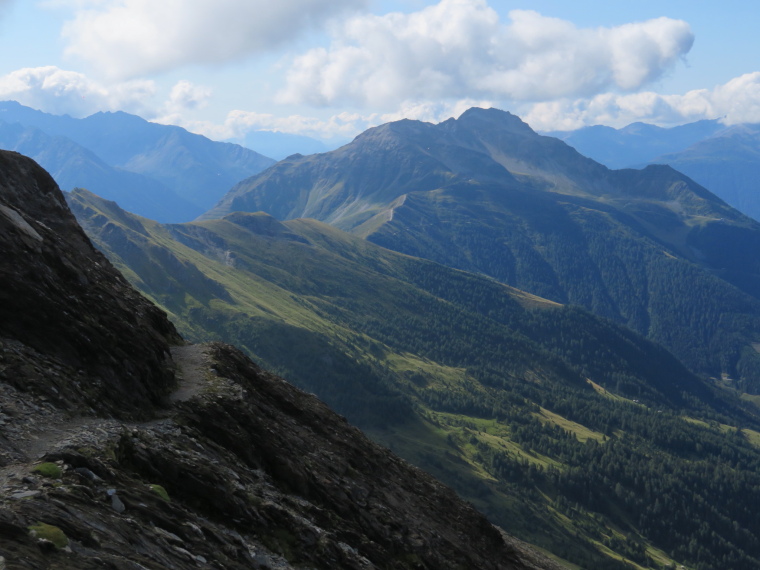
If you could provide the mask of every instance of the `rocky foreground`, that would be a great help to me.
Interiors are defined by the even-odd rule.
[[[0,366],[0,568],[241,568],[472,569],[555,568],[554,564],[501,532],[450,490],[372,442],[315,398],[260,369],[235,348],[221,344],[185,346],[164,314],[137,294],[92,246],[74,220],[53,180],[29,159],[3,151],[0,160]]]

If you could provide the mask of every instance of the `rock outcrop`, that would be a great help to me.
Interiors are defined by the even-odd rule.
[[[0,241],[3,253],[0,257],[0,336],[4,356],[0,379],[14,386],[44,395],[59,406],[74,409],[88,409],[120,416],[143,416],[167,397],[174,379],[167,360],[169,345],[181,340],[164,313],[139,295],[92,245],[70,212],[60,191],[51,177],[31,160],[15,153],[3,152],[0,156]]]
[[[181,341],[164,314],[137,294],[90,244],[68,211],[56,184],[31,161],[13,153],[0,154],[0,276],[0,568],[225,568],[477,569],[552,568],[554,564],[507,537],[450,490],[372,442],[318,400],[257,367],[239,351],[227,345],[177,346]]]

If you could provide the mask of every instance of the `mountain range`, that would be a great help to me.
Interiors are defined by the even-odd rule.
[[[744,124],[727,126],[716,120],[693,123],[668,129],[646,124],[636,123],[621,129],[600,126],[588,127],[575,131],[550,133],[571,145],[583,154],[590,157],[611,168],[639,167],[645,164],[667,164],[691,177],[733,206],[756,220],[760,220],[760,198],[757,191],[757,180],[760,173],[760,125]]]
[[[35,159],[52,174],[65,191],[80,186],[117,201],[132,212],[154,219],[179,222],[192,220],[209,208],[235,183],[273,164],[273,160],[236,144],[216,142],[178,127],[156,124],[126,113],[98,113],[82,119],[43,113],[11,101],[0,102],[0,147],[21,152]]]
[[[230,213],[223,218],[183,224],[160,224],[130,215],[114,204],[79,189],[67,195],[72,209],[94,242],[136,286],[166,309],[183,334],[192,339],[216,338],[236,343],[263,365],[320,397],[375,439],[451,486],[507,531],[585,568],[625,568],[629,562],[644,568],[701,558],[708,567],[719,567],[724,556],[735,569],[756,565],[751,544],[727,528],[705,536],[699,529],[714,520],[740,520],[754,528],[753,516],[740,514],[731,491],[713,498],[719,480],[751,481],[760,452],[754,445],[758,414],[753,405],[695,376],[665,350],[625,328],[582,310],[542,299],[485,277],[391,251],[315,220],[280,221],[264,213]],[[725,453],[743,457],[741,467],[719,475],[708,465],[724,465]],[[709,501],[711,511],[690,520],[695,501]],[[637,474],[622,478],[621,468]]]
[[[232,188],[219,204],[200,219],[218,218],[234,211],[264,211],[281,220],[305,217],[315,218],[390,249],[486,276],[556,302],[583,306],[597,315],[615,320],[665,346],[696,373],[723,379],[744,391],[756,393],[760,390],[760,358],[755,347],[760,339],[760,270],[757,257],[760,226],[684,175],[664,165],[614,171],[582,155],[559,139],[538,135],[516,116],[497,110],[471,109],[458,118],[437,125],[404,120],[370,129],[337,151],[305,157],[293,156]]]
[[[758,224],[680,172],[663,165],[612,171],[555,138],[538,135],[515,116],[493,109],[475,109],[439,125],[404,120],[371,129],[338,150],[311,156],[294,155],[239,183],[199,220],[177,224],[149,220],[79,187],[65,197],[86,233],[126,279],[166,311],[177,330],[190,340],[232,342],[263,366],[314,393],[373,439],[448,485],[500,527],[552,554],[563,566],[589,568],[756,568],[760,563],[760,521],[753,507],[760,484]],[[36,556],[34,540],[54,527],[71,539],[72,553],[88,563],[105,554],[116,564],[126,542],[142,544],[140,564],[194,564],[333,567],[551,567],[551,563],[485,522],[436,483],[373,444],[326,407],[252,364],[237,350],[222,344],[180,346],[181,339],[162,314],[134,293],[76,229],[46,174],[13,155],[7,155],[0,237],[7,236],[9,291],[1,300],[8,327],[2,330],[4,408],[26,421],[10,425],[1,473],[9,495],[0,512],[14,548]],[[39,479],[52,463],[63,472],[59,484],[80,503],[67,503]],[[663,150],[717,128],[707,122],[661,138]],[[124,507],[138,522],[131,531],[101,517]],[[36,497],[68,508],[44,522]],[[186,530],[194,526],[226,547],[212,550]],[[84,490],[73,486],[72,469],[101,503],[82,501]],[[169,517],[155,518],[160,501],[177,502]],[[235,533],[242,536],[249,555],[234,548]],[[95,532],[65,516],[73,509]],[[35,467],[32,457],[45,454],[44,467]],[[94,335],[92,364],[85,358]]]
[[[492,570],[558,568],[555,563],[499,530],[447,488],[374,443],[316,399],[259,368],[235,348],[224,344],[186,345],[161,310],[139,295],[92,245],[77,224],[53,179],[31,160],[14,153],[0,152],[0,273],[3,277],[0,305],[0,565],[9,568],[209,568],[440,569],[479,568]]]

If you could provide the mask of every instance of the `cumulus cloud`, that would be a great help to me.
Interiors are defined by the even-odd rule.
[[[760,123],[760,71],[740,76],[710,90],[706,89],[693,90],[683,94],[658,94],[651,91],[624,95],[608,93],[589,98],[573,100],[566,99],[539,103],[526,108],[523,117],[535,130],[571,130],[586,126],[598,124],[621,127],[636,121],[648,122],[663,125],[674,125],[705,119],[721,119],[725,124]]]
[[[625,94],[605,93],[588,98],[566,99],[512,106],[508,109],[520,116],[533,128],[540,131],[571,130],[598,124],[620,127],[639,121],[668,126],[708,119],[719,119],[727,125],[743,123],[760,123],[760,71],[742,75],[712,89],[700,89],[681,94],[660,94],[649,91]],[[180,117],[165,122],[176,124],[219,140],[243,138],[248,131],[265,130],[305,135],[321,139],[328,139],[353,137],[369,127],[406,118],[436,123],[459,115],[470,107],[504,107],[499,101],[463,99],[455,101],[443,101],[433,102],[421,100],[405,101],[395,111],[387,113],[341,113],[325,118],[319,118],[296,115],[280,117],[274,115],[237,110],[228,114],[224,124],[182,121]]]
[[[0,77],[0,99],[17,101],[24,105],[55,114],[69,114],[78,118],[98,111],[121,110],[139,114],[146,112],[148,102],[155,94],[156,90],[153,81],[140,80],[130,81],[107,86],[95,81],[80,73],[61,69],[54,66],[20,69]]]
[[[366,114],[343,112],[322,118],[301,115],[277,116],[273,114],[238,110],[231,111],[222,125],[204,121],[196,121],[190,120],[180,113],[168,115],[154,120],[166,124],[175,124],[197,133],[219,140],[239,140],[244,138],[247,133],[254,131],[269,131],[301,135],[324,140],[349,139],[369,128],[380,124],[403,119],[410,119],[437,123],[452,117],[457,117],[472,106],[487,107],[495,106],[492,101],[466,99],[452,102],[440,102],[412,101],[404,102],[396,111],[389,113],[370,113]]]
[[[206,86],[195,84],[187,80],[180,80],[171,89],[168,97],[158,111],[148,117],[150,121],[166,124],[181,126],[199,134],[209,134],[220,129],[205,121],[192,120],[193,113],[208,106],[213,93],[212,89]],[[216,132],[214,138],[218,138],[220,133]]]
[[[364,6],[367,0],[191,0],[92,0],[83,5],[80,0],[74,6],[76,15],[64,25],[63,35],[68,44],[66,53],[88,61],[110,76],[123,78],[163,71],[187,64],[209,64],[230,61],[254,53],[268,51],[281,45],[339,13]]]
[[[298,57],[289,70],[286,87],[281,94],[281,101],[325,106],[334,104],[389,105],[412,99],[458,99],[470,97],[522,101],[543,101],[560,97],[589,96],[608,90],[633,91],[663,76],[691,49],[694,37],[687,22],[661,18],[609,28],[582,29],[569,22],[525,10],[514,10],[509,13],[509,22],[503,23],[485,0],[443,0],[412,14],[361,15],[350,18],[332,32],[333,40],[329,48],[314,48]]]
[[[320,138],[330,138],[344,136],[351,136],[366,128],[367,118],[355,113],[343,112],[324,119],[299,115],[280,117],[271,114],[250,112],[237,110],[229,113],[225,125],[237,136],[241,136],[250,131],[257,130],[272,131],[310,136]]]
[[[201,109],[207,106],[212,95],[212,91],[209,87],[198,85],[186,80],[181,80],[174,85],[171,91],[167,103],[167,107],[173,112],[190,111]]]

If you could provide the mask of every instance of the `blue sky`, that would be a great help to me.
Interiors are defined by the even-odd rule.
[[[673,1],[602,2],[597,0],[501,2],[494,0],[267,0],[0,0],[0,99],[13,99],[44,111],[84,116],[99,111],[125,110],[159,122],[177,124],[217,139],[242,138],[249,130],[276,130],[329,140],[348,139],[369,126],[403,117],[440,122],[474,105],[495,106],[518,114],[537,130],[569,129],[591,124],[623,125],[640,120],[669,126],[706,118],[721,118],[728,123],[760,122],[760,47],[756,28],[760,9],[745,1],[725,0],[720,3]]]

